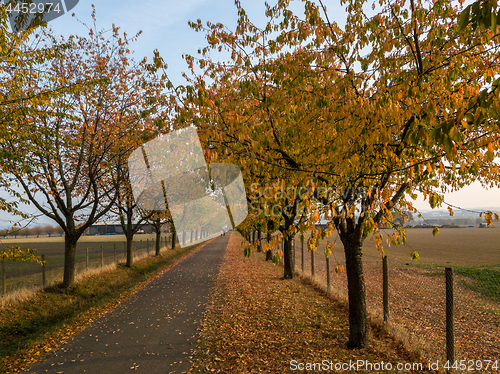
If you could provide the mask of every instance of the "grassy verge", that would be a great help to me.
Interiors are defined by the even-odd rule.
[[[470,289],[477,292],[483,296],[494,301],[500,301],[500,264],[491,264],[493,265],[481,266],[453,266],[454,273],[462,276],[466,279],[461,279],[461,284]],[[422,265],[419,267],[430,269],[426,274],[432,276],[444,276],[444,270],[445,266],[439,265],[428,266]]]
[[[103,313],[113,308],[120,302],[131,295],[147,283],[184,257],[194,252],[206,243],[202,243],[181,249],[167,250],[158,257],[147,257],[136,262],[130,269],[121,264],[104,272],[80,279],[73,287],[63,290],[59,283],[36,293],[30,300],[6,306],[0,310],[0,374],[18,372],[22,367],[35,361],[53,349],[61,342],[80,330],[89,322],[97,318]]]
[[[357,367],[359,371],[338,369],[338,365],[347,365],[351,362],[390,363],[394,369],[383,372],[424,372],[425,364],[405,347],[396,343],[391,335],[372,325],[370,343],[366,348],[351,350],[346,347],[348,336],[348,311],[345,305],[328,298],[326,294],[298,279],[282,280],[282,269],[264,261],[263,254],[255,254],[249,259],[244,257],[240,244],[243,239],[238,233],[232,233],[219,275],[211,306],[208,310],[195,353],[191,373],[252,373],[256,372],[277,373],[289,373],[294,369],[309,372],[327,370],[323,365],[327,365],[329,372],[376,372],[380,370]],[[412,366],[407,370],[395,370],[398,362]],[[316,363],[316,367],[300,367],[299,363]]]
[[[487,268],[479,268],[461,267],[459,268],[454,268],[454,272],[469,278],[472,282],[462,282],[465,286],[495,301],[500,301],[500,268],[495,269]]]

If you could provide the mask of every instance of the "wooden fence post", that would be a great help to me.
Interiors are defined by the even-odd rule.
[[[330,270],[329,257],[326,257],[326,263],[327,281],[327,292],[331,291],[330,290],[331,284],[330,274]]]
[[[449,364],[453,366],[454,360],[454,301],[453,278],[453,268],[445,268],[446,290],[446,357]]]
[[[43,254],[42,257],[42,263],[43,261],[42,268],[42,285],[44,288],[46,284],[46,280],[45,263],[45,258]]]
[[[315,272],[314,257],[314,253],[316,252],[312,251],[311,252],[311,275],[313,279],[315,276]]]
[[[388,261],[387,256],[384,256],[383,259],[383,315],[384,321],[386,324],[389,318],[389,293],[388,272]]]
[[[6,293],[6,271],[5,258],[2,258],[2,291],[4,296]]]
[[[304,272],[304,242],[302,238],[301,240],[301,268],[303,274]]]

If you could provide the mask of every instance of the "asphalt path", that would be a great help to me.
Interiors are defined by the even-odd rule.
[[[82,373],[101,374],[121,374],[134,371],[147,374],[164,373],[178,374],[188,371],[191,366],[191,351],[196,345],[200,325],[206,306],[215,285],[221,261],[226,249],[230,234],[216,238],[199,250],[161,275],[113,310],[105,314],[75,335],[53,353],[24,371],[37,374],[52,373],[78,374]]]

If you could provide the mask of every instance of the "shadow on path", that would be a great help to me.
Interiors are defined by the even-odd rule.
[[[216,281],[221,261],[226,249],[230,233],[224,236],[216,238],[199,250],[154,280],[112,311],[107,313],[74,336],[64,344],[53,354],[23,371],[31,373],[58,373],[123,374],[132,370],[148,374],[163,373],[180,373],[190,370],[191,349],[195,347],[201,321],[206,304],[209,300]]]

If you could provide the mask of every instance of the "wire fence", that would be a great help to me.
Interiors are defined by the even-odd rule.
[[[5,260],[0,260],[0,280],[1,284],[0,296],[5,296],[14,292],[26,289],[30,290],[42,287],[62,281],[64,268],[64,242],[58,241],[35,241],[18,244],[21,249],[36,248],[45,263],[42,267],[39,263]],[[75,255],[75,272],[77,277],[90,271],[95,271],[112,264],[127,262],[127,250],[126,241],[116,239],[112,237],[106,237],[106,240],[98,241],[81,240],[77,244]],[[135,260],[151,255],[156,255],[156,235],[147,238],[136,235],[132,243],[132,252]],[[207,232],[194,230],[187,232],[180,232],[175,235],[175,243],[182,247],[198,243],[220,235],[220,232]],[[160,249],[172,248],[172,234],[160,237]]]
[[[4,296],[22,290],[42,287],[62,281],[64,266],[64,242],[44,242],[39,243],[25,243],[18,245],[22,248],[34,247],[38,249],[38,254],[46,264],[42,265],[31,262],[4,260],[0,262],[1,283],[0,294]],[[75,272],[77,277],[90,271],[95,271],[112,264],[125,263],[127,258],[127,250],[126,241],[107,240],[100,241],[82,241],[77,244],[75,255]],[[149,255],[156,255],[156,238],[135,239],[132,244],[132,250],[134,261]],[[171,235],[160,237],[160,249],[171,248]],[[175,238],[177,244],[180,238]]]
[[[487,236],[500,235],[500,230],[458,231],[468,229],[450,229],[448,242],[452,242],[452,238],[461,241],[450,248],[431,248],[433,242],[429,241],[427,252],[424,248],[426,262],[411,261],[409,253],[413,248],[398,247],[385,249],[385,260],[373,245],[367,245],[363,252],[363,263],[367,307],[371,320],[385,325],[387,330],[400,341],[430,363],[439,360],[442,369],[448,360],[449,372],[494,372],[500,370],[500,250],[488,244],[487,250],[481,246],[489,242]],[[309,278],[336,298],[347,302],[347,279],[345,265],[344,249],[339,238],[321,240],[315,252],[309,252],[307,245],[308,236],[301,242],[298,235],[294,238],[293,253],[296,274]],[[459,235],[466,235],[474,239],[478,235],[484,237],[482,241],[473,240],[472,245]],[[416,240],[427,232],[421,229],[409,233]],[[332,247],[332,253],[326,258],[324,249],[328,242]],[[447,250],[451,256],[442,257]],[[439,247],[442,242],[435,242]]]

